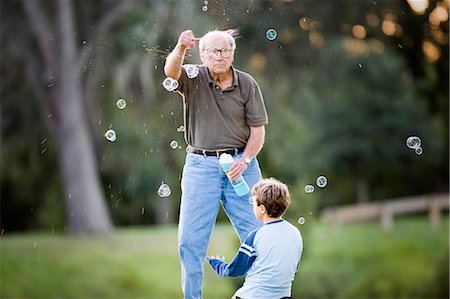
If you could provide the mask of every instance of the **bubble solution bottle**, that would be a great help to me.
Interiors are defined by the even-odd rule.
[[[229,176],[228,178],[236,192],[238,196],[243,196],[247,194],[250,190],[248,185],[242,175],[235,180],[232,180]],[[232,156],[230,154],[224,153],[220,155],[220,157],[219,162],[227,175],[228,177],[228,172],[234,161]]]

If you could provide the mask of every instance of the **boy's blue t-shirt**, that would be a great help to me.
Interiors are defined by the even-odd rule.
[[[268,223],[250,233],[246,239],[241,245],[238,252],[234,258],[229,264],[219,259],[209,259],[209,262],[217,274],[221,276],[229,276],[233,277],[247,274],[245,281],[242,287],[236,291],[235,295],[244,298],[272,299],[276,298],[289,297],[291,294],[291,287],[300,262],[303,246],[301,234],[297,228],[285,220],[280,220]]]

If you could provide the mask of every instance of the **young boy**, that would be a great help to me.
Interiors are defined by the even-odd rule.
[[[298,229],[282,218],[290,203],[290,196],[287,186],[274,178],[260,180],[252,189],[253,210],[256,217],[265,223],[262,227],[250,232],[234,258],[229,264],[218,257],[206,257],[211,266],[218,275],[226,277],[244,276],[247,272],[245,281],[242,287],[238,289],[232,299],[269,299],[290,298],[292,282],[297,272],[303,248],[302,238]]]

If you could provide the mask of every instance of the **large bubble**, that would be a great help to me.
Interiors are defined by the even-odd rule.
[[[122,98],[121,98],[116,102],[116,106],[120,109],[124,109],[126,106],[126,101]]]
[[[170,146],[173,148],[171,149],[176,149],[178,146],[178,142],[176,140],[172,140],[170,143]]]
[[[316,185],[321,188],[324,188],[327,184],[327,178],[324,176],[323,175],[319,176],[316,180]]]
[[[271,41],[275,40],[277,36],[277,31],[274,29],[268,29],[266,32],[266,38]]]
[[[192,79],[193,78],[197,77],[199,73],[199,68],[197,66],[193,65],[189,65],[187,66],[186,67],[186,73],[188,77]]]
[[[170,187],[166,184],[162,183],[159,188],[157,192],[160,197],[166,197],[170,196],[171,192],[171,191]]]
[[[114,130],[110,129],[106,131],[105,135],[104,135],[107,140],[111,142],[117,141],[115,140],[117,139],[116,132]]]
[[[411,149],[415,149],[421,146],[421,141],[419,137],[415,136],[411,136],[407,138],[406,143],[407,147]]]
[[[178,88],[179,84],[178,83],[175,79],[168,77],[163,81],[163,83],[162,84],[165,89],[170,92],[174,91]]]

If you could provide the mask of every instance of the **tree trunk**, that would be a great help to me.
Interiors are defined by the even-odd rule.
[[[59,41],[60,50],[57,71],[58,76],[57,80],[55,106],[58,118],[58,125],[56,129],[56,136],[59,149],[59,161],[65,189],[66,211],[70,232],[77,233],[86,233],[90,232],[104,233],[112,231],[112,226],[105,202],[104,196],[100,186],[99,176],[94,153],[92,141],[89,134],[87,120],[83,112],[81,85],[76,75],[76,48],[74,36],[75,31],[73,17],[72,4],[71,0],[59,0],[57,5]]]

